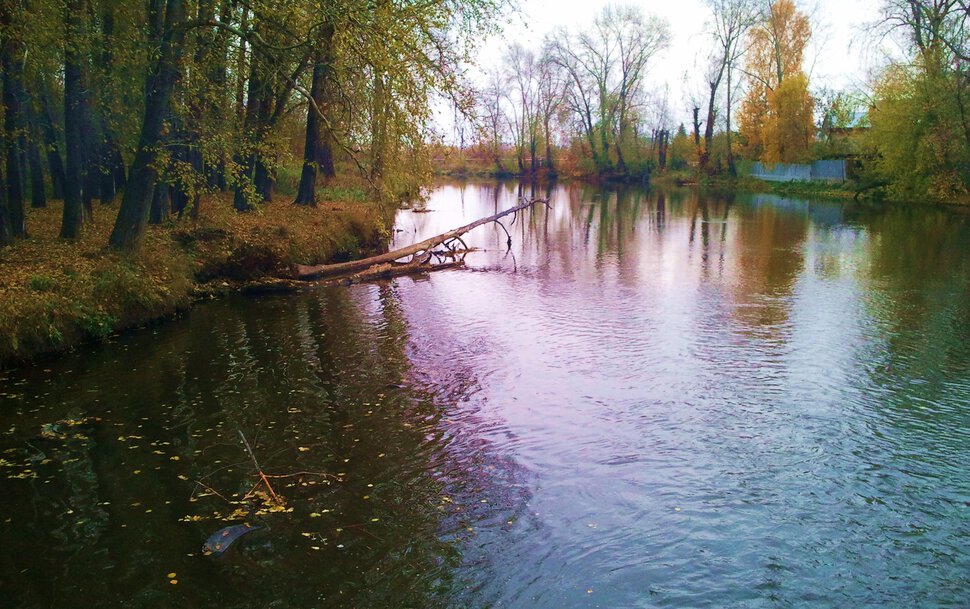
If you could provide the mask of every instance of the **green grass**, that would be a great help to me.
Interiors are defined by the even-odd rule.
[[[149,227],[140,251],[134,255],[119,255],[104,248],[113,224],[114,208],[96,207],[95,219],[85,227],[81,238],[73,243],[59,239],[61,203],[55,200],[46,208],[28,210],[28,238],[0,248],[0,366],[92,340],[101,340],[121,330],[170,316],[192,304],[196,293],[212,293],[206,282],[238,284],[267,277],[289,277],[293,263],[312,264],[353,258],[379,248],[388,231],[378,205],[366,202],[363,188],[350,184],[321,192],[321,200],[317,207],[293,206],[286,196],[260,207],[256,213],[235,214],[228,197],[210,199],[203,203],[203,217],[196,222],[187,219]]]

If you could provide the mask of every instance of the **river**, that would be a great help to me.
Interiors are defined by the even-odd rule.
[[[919,206],[872,207],[751,195],[728,198],[689,190],[598,189],[577,184],[543,188],[457,183],[439,186],[421,210],[399,212],[393,244],[404,245],[514,205],[519,195],[549,196],[550,206],[522,214],[504,227],[486,226],[470,234],[467,268],[379,283],[252,299],[232,297],[201,305],[179,320],[0,374],[0,596],[9,607],[388,607],[968,607],[970,596],[970,217],[953,211]],[[261,513],[243,496],[259,485],[243,435],[288,511]],[[230,523],[259,524],[221,556],[203,556],[205,538]]]

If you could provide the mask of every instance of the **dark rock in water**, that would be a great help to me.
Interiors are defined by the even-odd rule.
[[[203,551],[208,554],[216,555],[220,555],[226,551],[236,540],[247,533],[263,528],[264,527],[247,524],[243,524],[228,526],[212,534],[203,545]]]

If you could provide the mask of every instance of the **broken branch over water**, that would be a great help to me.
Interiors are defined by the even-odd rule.
[[[302,280],[346,278],[357,281],[389,277],[434,269],[451,268],[463,265],[463,255],[469,251],[461,236],[477,227],[494,222],[500,224],[499,219],[519,212],[540,203],[549,207],[548,199],[537,198],[522,202],[516,206],[493,215],[400,249],[360,260],[343,263],[313,266],[295,265],[295,276]],[[431,265],[432,258],[451,257],[452,262]],[[440,247],[446,248],[444,252],[436,251]],[[409,256],[410,260],[403,262],[399,261]]]

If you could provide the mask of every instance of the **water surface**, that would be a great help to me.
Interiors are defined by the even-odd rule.
[[[521,215],[503,229],[492,225],[470,234],[468,268],[381,283],[259,299],[232,298],[199,306],[184,319],[0,376],[0,594],[11,607],[255,607],[966,607],[970,600],[970,226],[965,215],[931,208],[879,208],[760,196],[725,198],[689,191],[457,184],[437,188],[422,213],[400,212],[394,245],[404,245],[514,205],[518,196],[548,196],[552,206]],[[257,515],[258,504],[241,500],[257,483],[241,431],[292,511]],[[242,521],[263,525],[218,558],[202,556],[201,546],[212,531]]]

